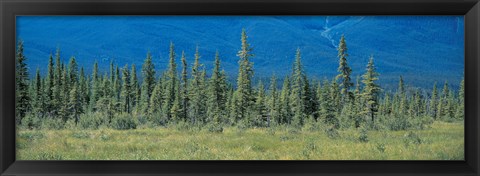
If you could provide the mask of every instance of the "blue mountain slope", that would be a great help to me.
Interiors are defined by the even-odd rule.
[[[230,77],[234,78],[238,69],[236,53],[240,47],[240,33],[242,28],[246,28],[255,56],[253,60],[256,77],[267,77],[273,74],[281,77],[290,73],[296,47],[302,49],[302,60],[307,74],[311,77],[322,78],[335,76],[338,63],[336,47],[341,34],[346,35],[349,57],[349,63],[352,67],[355,75],[362,75],[369,56],[374,55],[383,87],[395,87],[399,75],[404,75],[407,84],[430,89],[434,81],[442,82],[446,80],[456,86],[463,75],[464,64],[463,25],[463,17],[459,16],[368,16],[364,17],[354,16],[235,16],[224,17],[204,16],[173,16],[123,17],[119,16],[99,17],[17,17],[17,37],[25,41],[25,52],[32,73],[37,66],[45,73],[49,55],[59,47],[62,52],[62,58],[65,62],[73,55],[79,62],[88,72],[96,59],[105,71],[111,60],[120,65],[135,63],[139,68],[149,50],[152,54],[158,71],[167,68],[169,43],[174,42],[178,56],[183,49],[187,54],[187,60],[192,64],[195,47],[200,47],[201,60],[210,71],[216,49],[220,52],[223,67]]]

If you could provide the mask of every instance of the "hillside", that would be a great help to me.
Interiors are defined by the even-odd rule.
[[[216,49],[220,52],[223,67],[232,79],[237,71],[237,60],[236,53],[240,47],[240,33],[242,28],[246,29],[255,54],[253,60],[256,77],[268,77],[273,74],[281,77],[290,73],[296,47],[302,49],[302,60],[308,76],[319,78],[335,76],[338,63],[336,46],[341,35],[345,34],[350,55],[349,60],[354,75],[363,74],[367,59],[371,54],[375,57],[382,85],[387,88],[396,87],[399,74],[403,75],[407,84],[419,87],[430,88],[434,81],[443,82],[447,80],[455,86],[459,83],[463,76],[464,63],[463,24],[463,16],[369,16],[365,17],[353,16],[235,16],[223,17],[201,16],[123,17],[119,16],[99,17],[92,16],[84,17],[17,17],[17,37],[25,41],[25,52],[32,73],[38,67],[45,73],[49,55],[59,47],[64,61],[73,55],[88,72],[96,59],[105,70],[111,60],[120,65],[135,63],[139,67],[145,58],[146,52],[150,51],[154,57],[157,70],[166,68],[168,60],[168,44],[174,42],[178,55],[183,49],[187,54],[187,61],[192,63],[195,46],[200,46],[201,60],[210,71]]]

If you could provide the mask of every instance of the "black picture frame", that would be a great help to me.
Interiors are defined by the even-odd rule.
[[[0,169],[1,175],[142,175],[338,175],[449,175],[478,176],[480,172],[480,141],[479,130],[480,124],[478,119],[480,99],[478,85],[479,81],[480,35],[480,4],[478,0],[274,0],[104,0],[100,1],[90,0],[0,0],[0,11],[1,15],[0,26],[1,53],[0,66]],[[465,21],[465,161],[459,161],[15,161],[15,126],[14,122],[15,74],[15,17],[22,15],[464,15]]]

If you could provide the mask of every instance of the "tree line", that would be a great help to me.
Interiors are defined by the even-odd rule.
[[[403,77],[399,75],[399,87],[394,92],[383,90],[377,82],[379,77],[372,55],[361,77],[352,78],[352,69],[348,64],[348,52],[345,36],[341,37],[337,48],[339,63],[337,76],[331,79],[319,80],[309,79],[303,68],[301,50],[296,50],[291,74],[284,76],[282,86],[277,85],[278,79],[274,74],[267,85],[261,81],[253,84],[254,68],[251,60],[253,56],[253,48],[249,45],[246,30],[241,31],[241,47],[238,52],[238,73],[236,82],[227,82],[227,75],[221,66],[221,55],[216,51],[213,70],[208,75],[204,65],[200,61],[201,57],[197,46],[193,64],[187,63],[185,51],[180,53],[180,73],[177,69],[177,55],[174,44],[170,43],[168,68],[160,73],[155,68],[151,54],[147,53],[141,69],[141,81],[137,73],[137,66],[133,64],[121,66],[115,65],[111,61],[108,73],[101,73],[97,62],[94,63],[92,73],[87,75],[84,69],[77,64],[75,57],[71,57],[68,63],[63,63],[58,48],[55,55],[49,56],[47,75],[41,75],[38,68],[31,80],[23,51],[23,42],[19,40],[16,55],[16,124],[36,129],[43,121],[53,120],[59,124],[71,123],[96,126],[114,124],[120,129],[135,128],[138,123],[149,123],[161,126],[180,124],[205,127],[215,131],[222,131],[224,126],[258,127],[287,126],[295,128],[316,125],[320,125],[333,129],[367,126],[383,125],[392,130],[398,130],[421,126],[430,123],[434,120],[447,120],[464,119],[464,83],[463,79],[457,92],[450,89],[446,81],[441,90],[434,84],[431,92],[404,85]]]

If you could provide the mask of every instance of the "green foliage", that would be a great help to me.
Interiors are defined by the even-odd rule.
[[[84,69],[78,65],[75,57],[71,57],[68,64],[62,63],[59,48],[55,55],[55,63],[53,56],[49,57],[47,74],[43,76],[38,68],[33,78],[29,81],[28,70],[23,53],[23,42],[18,43],[16,58],[16,122],[22,129],[60,129],[64,128],[97,129],[102,126],[117,129],[147,128],[176,126],[180,129],[196,129],[215,133],[222,132],[228,127],[233,126],[243,132],[249,128],[273,130],[284,128],[290,133],[325,131],[326,137],[335,138],[339,136],[338,130],[349,130],[353,128],[367,128],[373,131],[425,130],[429,128],[435,120],[450,122],[461,121],[464,115],[464,80],[460,84],[460,88],[457,93],[446,81],[440,94],[434,84],[432,92],[405,85],[402,75],[396,92],[383,92],[377,82],[379,77],[372,56],[361,79],[358,75],[356,85],[351,82],[352,71],[347,62],[348,55],[345,37],[341,37],[338,49],[339,68],[337,76],[329,80],[321,81],[310,77],[304,72],[300,48],[296,50],[291,74],[285,76],[282,87],[277,86],[277,76],[272,76],[268,84],[264,84],[265,77],[254,77],[252,48],[247,40],[248,38],[245,28],[241,34],[241,46],[238,52],[238,71],[236,82],[229,82],[226,74],[221,65],[219,52],[216,52],[212,70],[207,73],[206,68],[200,61],[199,47],[197,45],[190,73],[185,52],[181,53],[181,73],[177,73],[176,55],[173,41],[170,45],[169,62],[166,70],[158,73],[153,63],[157,63],[148,52],[143,65],[139,82],[135,65],[120,68],[111,61],[109,72],[101,71],[97,61],[93,65],[92,74],[86,75]],[[251,86],[254,80],[260,82],[255,87]]]
[[[16,123],[20,124],[22,118],[24,118],[26,114],[30,109],[30,101],[31,97],[29,96],[28,85],[29,78],[28,69],[26,62],[26,57],[23,52],[23,41],[19,41],[18,44],[15,59],[16,59],[15,74],[15,97],[16,103],[15,101]]]
[[[117,115],[114,119],[113,117],[111,124],[110,122],[110,125],[113,129],[122,130],[136,129],[137,125],[134,118],[130,115],[126,114],[119,114],[121,115]]]
[[[77,125],[81,128],[84,129],[98,129],[100,126],[105,125],[107,124],[107,120],[102,113],[86,113],[88,114],[84,114],[80,115],[79,120]]]
[[[368,136],[368,131],[366,127],[364,126],[365,127],[361,127],[359,130],[359,135],[358,139],[360,142],[364,142],[365,143],[369,141]]]
[[[417,133],[410,131],[403,136],[403,141],[406,147],[407,147],[411,145],[419,145],[423,143],[422,139],[421,139]]]
[[[41,119],[37,116],[33,114],[29,114],[22,118],[21,123],[21,127],[27,129],[39,129],[41,127],[42,123],[42,119]]]
[[[340,134],[336,128],[330,127],[326,129],[325,132],[327,134],[328,138],[332,139],[336,139],[340,138]]]
[[[353,87],[353,84],[350,77],[352,70],[348,65],[347,60],[348,55],[347,52],[347,47],[344,35],[342,35],[337,49],[338,50],[339,66],[337,70],[339,73],[336,77],[337,80],[340,80],[341,93],[343,105],[353,98],[353,94],[350,92],[350,88]]]

